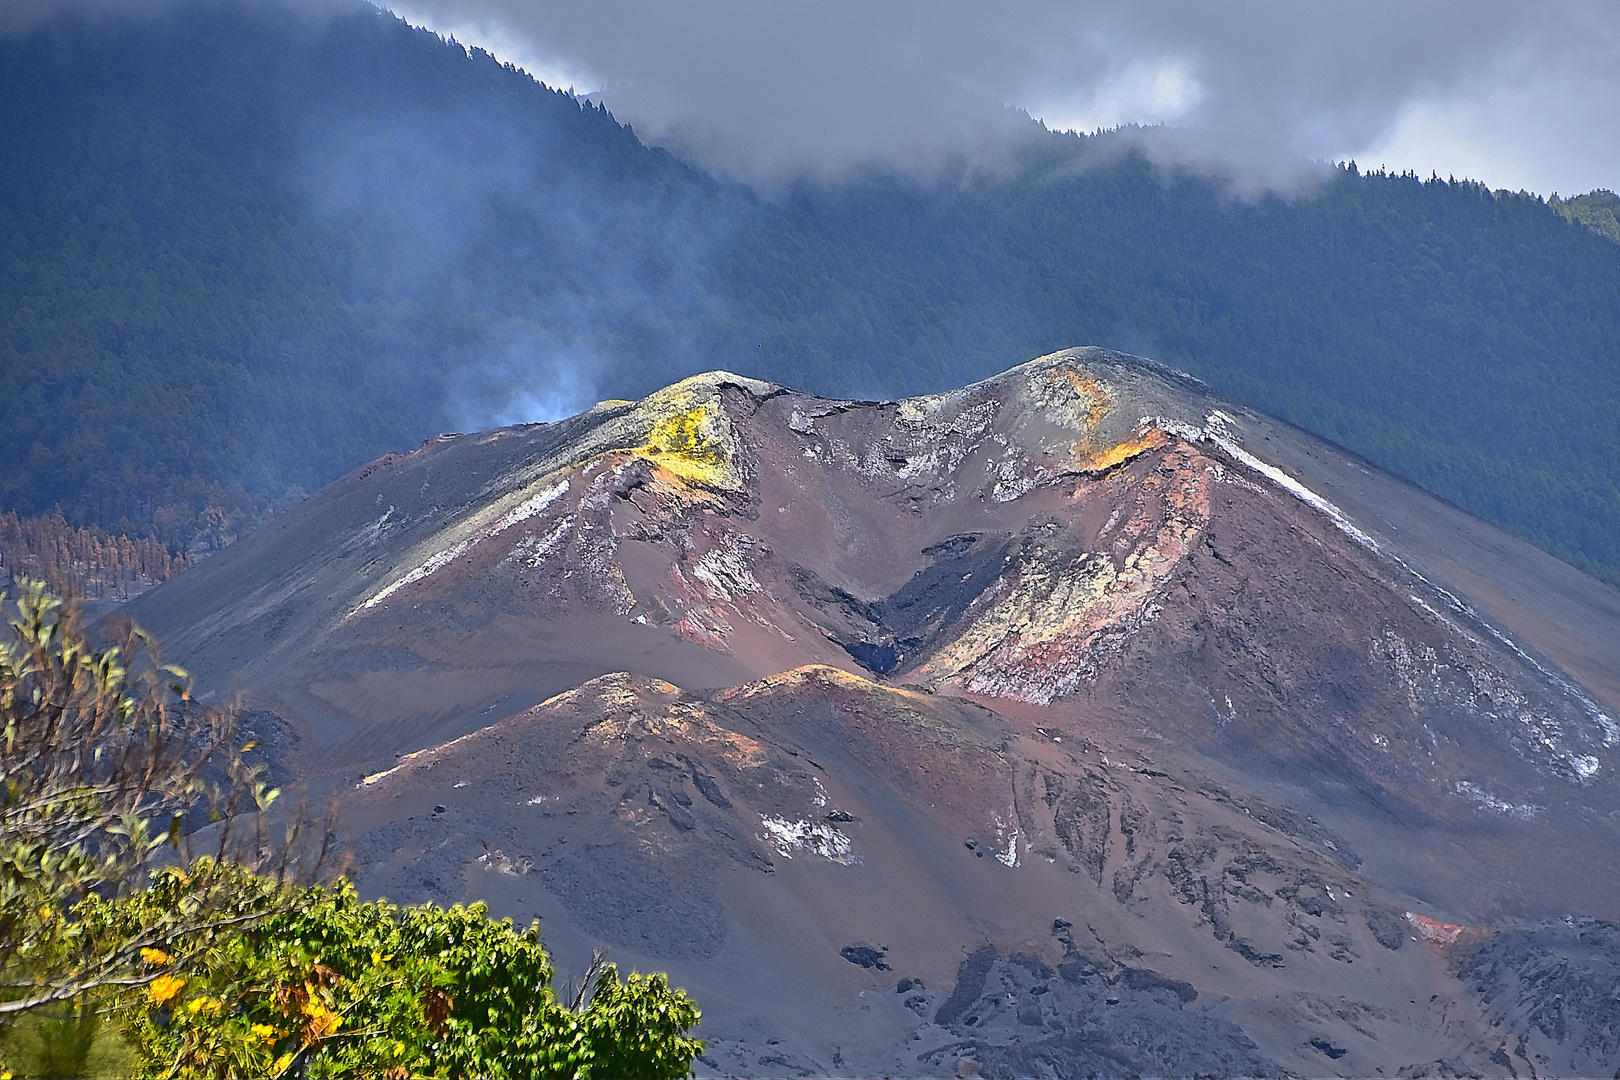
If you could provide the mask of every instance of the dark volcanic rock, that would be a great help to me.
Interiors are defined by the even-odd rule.
[[[1197,994],[1189,985],[1144,970],[1127,969],[1111,982],[1099,974],[1052,983],[1050,970],[1026,957],[999,958],[986,946],[964,961],[956,990],[935,1019],[959,1040],[922,1056],[923,1063],[942,1063],[947,1056],[973,1058],[984,1077],[1275,1076],[1287,1071],[1265,1057],[1241,1028],[1186,1007]]]
[[[892,969],[884,961],[887,950],[864,945],[850,945],[841,949],[840,954],[846,960],[860,967],[887,971]]]
[[[994,946],[986,944],[974,950],[959,966],[955,987],[951,995],[939,1008],[935,1015],[935,1024],[946,1027],[953,1026],[981,996],[986,981],[997,959],[997,954]]]
[[[1522,1066],[1528,1064],[1540,1075],[1609,1075],[1620,1056],[1620,925],[1591,919],[1570,919],[1495,933],[1458,960],[1459,975],[1478,993],[1494,1033],[1502,1039],[1502,1056]]]

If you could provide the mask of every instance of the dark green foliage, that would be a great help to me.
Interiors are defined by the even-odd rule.
[[[141,993],[162,972],[150,968],[149,956],[183,966],[210,949],[216,936],[268,916],[294,865],[302,818],[295,818],[286,847],[270,841],[265,813],[277,797],[234,741],[233,714],[195,705],[184,672],[163,665],[156,643],[133,629],[115,633],[111,646],[91,641],[76,613],[38,583],[20,579],[14,596],[0,595],[0,960],[0,1074],[57,1077],[128,1074],[134,1065],[116,1031],[101,1024],[102,1006],[111,993]],[[161,905],[139,901],[154,869],[170,883]],[[269,876],[217,859],[233,853],[249,860]],[[154,949],[174,942],[194,951],[171,956]],[[240,887],[245,876],[262,885],[253,896]],[[186,831],[186,821],[214,826],[202,834]],[[215,852],[212,858],[194,856],[202,842]],[[176,863],[190,863],[189,875],[173,869]],[[103,916],[119,911],[116,927]]]
[[[437,430],[507,417],[514,394],[579,406],[598,396],[634,396],[692,371],[722,366],[832,395],[893,396],[952,387],[1054,348],[1090,342],[1154,356],[1322,435],[1611,582],[1620,582],[1620,499],[1611,465],[1620,447],[1620,250],[1601,234],[1602,193],[1553,204],[1463,183],[1333,169],[1301,196],[1236,199],[1215,181],[1154,169],[1120,137],[1032,136],[1005,179],[956,172],[927,182],[877,175],[760,198],[647,148],[606,113],[369,9],[316,26],[261,8],[202,5],[173,20],[52,27],[0,47],[0,507],[39,514],[60,502],[72,522],[220,543],[281,501]]]
[[[176,940],[168,951],[199,957],[189,965],[117,998],[114,1011],[139,1052],[143,1075],[216,1076],[684,1077],[704,1044],[686,1034],[699,1020],[698,1010],[682,991],[670,989],[663,975],[619,977],[612,964],[593,969],[591,985],[573,1002],[560,1000],[550,986],[553,970],[536,925],[519,932],[509,920],[493,921],[482,903],[468,908],[361,903],[348,883],[306,888],[283,900],[285,890],[246,871],[229,869],[243,893],[273,895],[284,909],[269,919],[225,937],[205,951]],[[141,927],[185,885],[178,872],[160,875],[151,889],[109,913]],[[148,966],[165,971],[174,963],[167,952],[158,952]]]
[[[1547,200],[1550,206],[1569,221],[1583,225],[1615,242],[1620,244],[1620,197],[1610,191],[1601,189],[1563,201],[1555,194]]]
[[[37,1077],[67,1080],[71,1078],[133,1075],[137,1062],[114,1025],[106,1023],[95,1006],[87,1002],[70,1002],[42,1009],[11,1022],[0,1033],[0,1058],[6,1070],[18,1077]]]

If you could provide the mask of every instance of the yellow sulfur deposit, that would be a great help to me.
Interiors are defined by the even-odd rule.
[[[1035,387],[1037,399],[1045,406],[1046,419],[1076,429],[1080,437],[1073,444],[1074,465],[1080,471],[1090,473],[1102,472],[1167,443],[1166,435],[1155,427],[1136,431],[1118,442],[1108,442],[1101,427],[1112,407],[1111,397],[1106,387],[1090,373],[1068,367],[1042,372]]]
[[[727,461],[723,446],[706,436],[704,430],[710,408],[701,405],[663,420],[654,427],[643,450],[668,469],[697,482],[712,483],[718,481]]]
[[[1080,471],[1090,473],[1104,472],[1145,452],[1166,445],[1169,439],[1159,428],[1149,428],[1110,447],[1092,451],[1086,455],[1084,446],[1078,466]]]
[[[1063,373],[1077,394],[1089,403],[1084,422],[1088,435],[1094,433],[1111,407],[1111,400],[1105,389],[1091,374],[1066,368]]]
[[[686,482],[713,488],[734,489],[741,485],[732,465],[733,437],[730,420],[718,398],[709,387],[688,385],[696,380],[689,380],[644,400],[642,407],[652,412],[655,420],[644,444],[637,451]]]

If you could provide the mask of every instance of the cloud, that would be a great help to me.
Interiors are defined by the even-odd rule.
[[[1200,136],[1182,140],[1188,159],[1201,167],[1265,178],[1283,156],[1340,159],[1388,147],[1402,167],[1423,168],[1429,156],[1569,190],[1614,173],[1613,149],[1582,123],[1613,116],[1620,99],[1614,48],[1620,5],[1572,0],[1527,5],[1509,0],[1361,0],[1327,5],[1264,0],[1215,5],[1203,0],[1008,0],[994,5],[978,0],[827,0],[769,3],[747,0],[413,0],[401,14],[515,61],[540,77],[594,91],[644,136],[690,154],[713,168],[760,183],[807,174],[834,178],[862,165],[925,167],[951,154],[972,153],[1029,127],[1019,109],[1055,128],[1087,130],[1129,122],[1193,128]]]
[[[1531,42],[1507,52],[1445,92],[1416,96],[1404,102],[1392,126],[1355,156],[1368,165],[1487,179],[1494,187],[1569,195],[1601,187],[1620,189],[1620,140],[1614,137],[1615,117],[1620,108],[1620,20],[1609,15],[1610,10],[1577,12],[1569,31],[1553,41]]]
[[[548,85],[596,95],[647,139],[670,147],[717,171],[764,186],[805,176],[835,179],[866,166],[926,170],[953,156],[998,159],[1008,139],[1032,133],[1031,117],[1056,130],[1093,131],[1130,123],[1181,129],[1146,138],[1156,159],[1228,175],[1241,186],[1286,186],[1305,174],[1299,159],[1338,160],[1471,176],[1496,186],[1568,192],[1620,185],[1620,143],[1607,135],[1620,106],[1620,6],[1607,0],[1426,0],[1353,0],[1306,5],[1293,0],[1001,0],[776,0],[373,0],[408,19],[517,64]],[[93,16],[164,13],[184,0],[6,0],[0,4],[0,31],[24,29],[62,10]],[[341,9],[353,0],[236,0],[318,11]]]

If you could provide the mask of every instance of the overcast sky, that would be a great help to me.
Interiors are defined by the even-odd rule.
[[[1620,185],[1620,7],[1614,0],[1358,0],[1328,4],[1277,0],[933,0],[410,0],[386,5],[408,18],[513,61],[548,83],[594,93],[640,132],[734,175],[767,180],[809,171],[835,175],[857,163],[926,164],[947,151],[983,147],[1008,125],[1007,106],[1021,108],[1053,129],[1089,131],[1131,122],[1193,128],[1190,154],[1242,178],[1288,178],[1287,155],[1479,178],[1496,187],[1568,194]]]
[[[1301,158],[1477,178],[1495,187],[1570,194],[1620,184],[1620,0],[949,0],[372,0],[416,23],[488,50],[554,86],[593,93],[644,136],[735,176],[766,183],[810,172],[833,177],[862,164],[926,166],[948,153],[981,151],[988,161],[1022,109],[1054,130],[1089,131],[1124,124],[1163,124],[1177,130],[1154,144],[1154,151],[1230,174],[1241,183],[1286,185],[1301,175]],[[0,0],[0,30],[22,26],[63,8],[127,11],[166,9],[181,0]],[[241,0],[320,9],[355,0]]]

